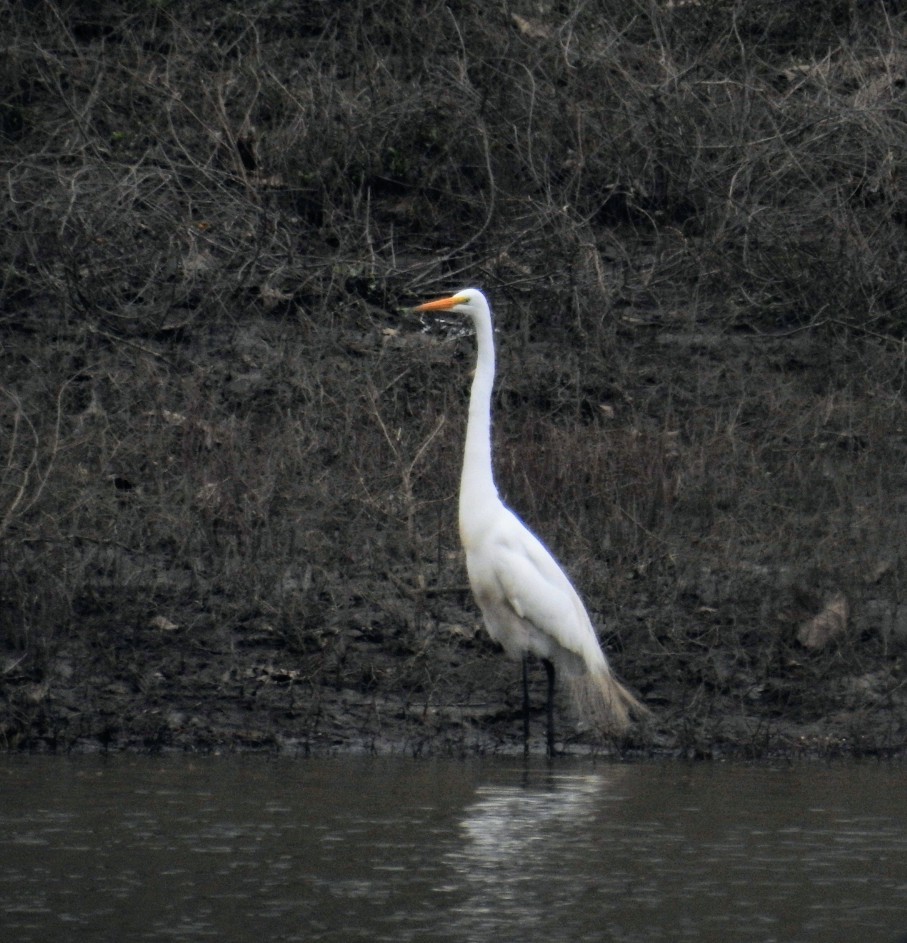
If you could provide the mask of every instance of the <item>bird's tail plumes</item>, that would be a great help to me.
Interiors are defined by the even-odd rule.
[[[629,728],[632,718],[639,718],[650,714],[649,710],[614,676],[606,665],[603,669],[598,669],[573,676],[567,680],[575,709],[580,719],[603,732],[614,734],[622,734]]]

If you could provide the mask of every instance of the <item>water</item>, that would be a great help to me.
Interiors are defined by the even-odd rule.
[[[863,764],[791,766],[565,763],[524,765],[515,761],[419,762],[396,759],[269,760],[258,757],[189,759],[0,757],[0,924],[3,940],[30,941],[357,941],[713,941],[897,943],[907,932],[907,767]]]

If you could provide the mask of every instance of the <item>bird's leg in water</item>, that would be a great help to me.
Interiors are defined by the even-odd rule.
[[[529,751],[530,711],[529,686],[528,683],[528,655],[524,653],[522,659],[523,710],[524,755],[528,755]]]
[[[543,659],[543,664],[547,674],[548,684],[547,707],[547,753],[549,758],[554,756],[555,751],[554,736],[554,702],[555,670],[554,665],[549,659]]]

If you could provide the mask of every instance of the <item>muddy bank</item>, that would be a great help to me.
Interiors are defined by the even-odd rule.
[[[6,750],[232,750],[489,754],[521,750],[519,671],[487,642],[468,594],[456,532],[456,497],[473,343],[460,324],[416,321],[406,306],[469,283],[485,288],[496,312],[499,364],[495,401],[495,464],[502,495],[547,542],[577,583],[615,669],[654,712],[622,742],[602,742],[559,711],[563,749],[629,756],[901,755],[907,743],[907,310],[905,21],[880,3],[783,9],[777,4],[586,4],[506,10],[468,3],[435,12],[379,2],[305,6],[270,2],[237,4],[20,6],[9,9],[0,121],[6,199],[0,209],[0,739]],[[533,746],[542,750],[543,672],[533,673]]]
[[[481,640],[463,640],[456,628],[440,626],[428,634],[423,655],[387,653],[394,640],[370,641],[355,632],[343,641],[343,654],[318,652],[318,662],[333,661],[313,678],[312,660],[263,639],[228,637],[216,630],[194,630],[192,640],[175,638],[148,624],[122,634],[128,639],[119,650],[95,650],[79,641],[62,646],[40,681],[6,662],[3,733],[6,749],[42,751],[243,752],[319,755],[350,751],[415,756],[513,755],[523,750],[518,670]],[[693,759],[903,755],[904,703],[891,693],[891,677],[883,670],[819,686],[814,673],[803,669],[786,685],[777,682],[769,693],[756,683],[744,698],[718,695],[680,683],[647,685],[653,717],[617,743],[577,730],[565,704],[558,714],[558,748],[566,754],[631,758],[658,757]],[[545,752],[543,671],[535,667],[531,750]],[[785,707],[803,701],[803,685],[812,682],[812,709]],[[720,652],[702,656],[701,672],[712,671]],[[766,712],[764,704],[769,697],[780,706]]]
[[[289,637],[264,606],[257,610],[238,600],[113,585],[91,599],[70,626],[39,653],[7,645],[4,658],[1,735],[6,749],[48,751],[248,751],[310,756],[351,751],[421,756],[514,754],[523,750],[519,670],[486,638],[465,585],[417,588],[402,569],[389,579],[322,587],[344,597],[348,605],[322,608],[318,627]],[[641,758],[903,756],[907,703],[903,679],[904,626],[889,620],[886,635],[859,626],[851,614],[837,626],[833,606],[808,619],[808,611],[775,610],[775,625],[733,632],[735,614],[749,615],[751,576],[730,570],[719,588],[714,572],[676,608],[659,602],[656,581],[635,573],[626,608],[603,634],[613,663],[651,709],[653,716],[616,742],[578,728],[567,704],[558,704],[558,746],[565,754]],[[532,673],[532,751],[544,752],[544,673],[537,664]],[[836,632],[822,647],[810,647],[825,618]],[[790,591],[769,605],[792,605]],[[677,586],[664,587],[664,596],[677,599]],[[626,639],[644,640],[633,651]],[[885,607],[868,603],[870,614]]]

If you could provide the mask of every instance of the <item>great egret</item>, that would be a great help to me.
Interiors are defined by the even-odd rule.
[[[523,698],[525,747],[528,752],[528,685],[526,656],[531,653],[542,659],[548,682],[547,717],[547,745],[549,756],[554,754],[553,700],[556,674],[566,679],[581,717],[603,731],[621,733],[629,727],[630,715],[648,713],[645,707],[616,679],[603,652],[587,612],[576,590],[545,546],[499,498],[493,476],[491,456],[491,400],[495,368],[492,316],[484,294],[470,287],[450,296],[416,306],[416,311],[450,311],[470,317],[477,337],[477,363],[471,390],[459,500],[459,527],[471,587],[489,633],[511,657],[523,660]]]

